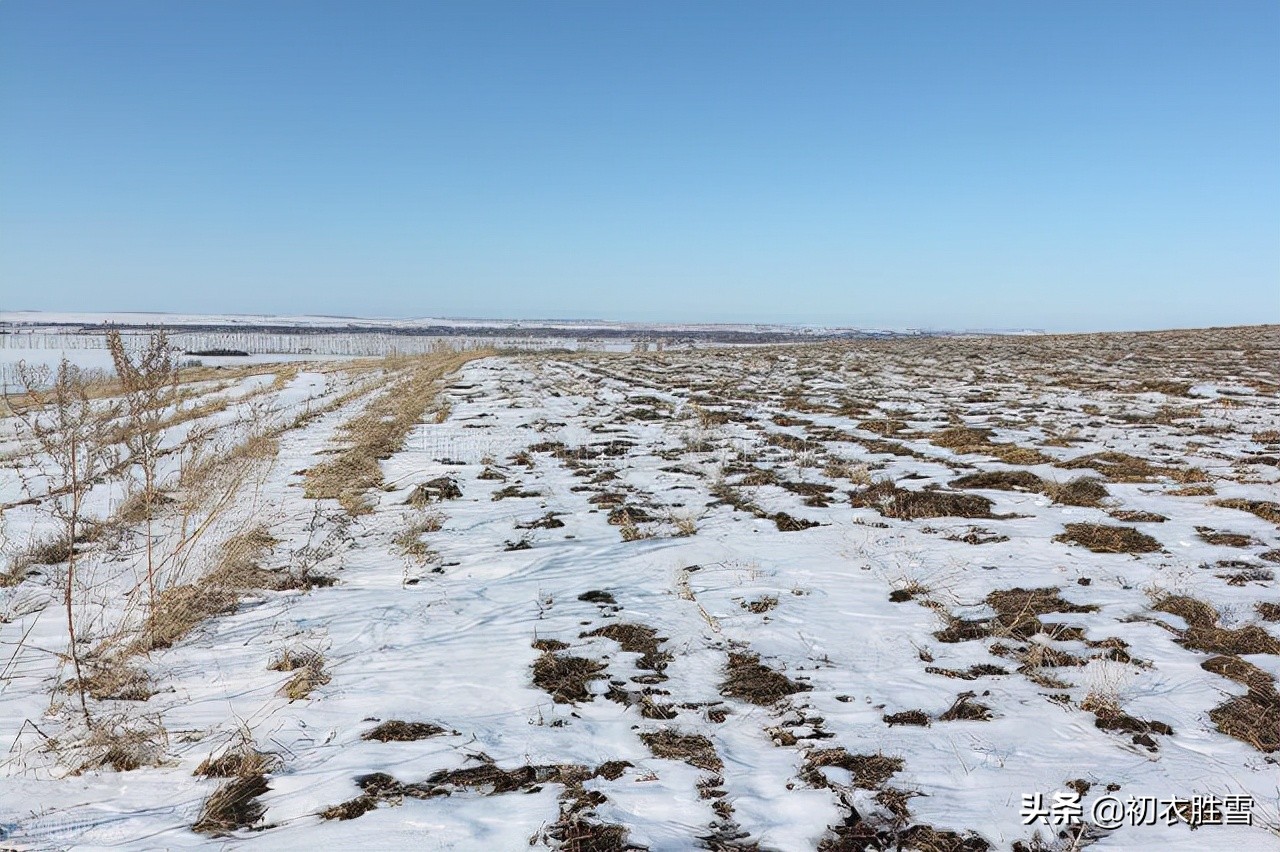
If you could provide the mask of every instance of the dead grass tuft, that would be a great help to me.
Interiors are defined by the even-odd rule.
[[[270,789],[263,774],[235,778],[218,788],[205,802],[198,820],[191,828],[198,833],[221,836],[242,828],[248,828],[260,821],[267,808],[257,799]]]
[[[1096,553],[1146,553],[1160,551],[1162,547],[1158,540],[1133,528],[1089,523],[1074,523],[1066,525],[1065,532],[1054,537],[1054,541],[1080,545]]]
[[[789,695],[810,689],[808,685],[799,683],[761,663],[758,655],[748,653],[730,652],[725,677],[720,686],[720,694],[763,706],[769,706]]]
[[[876,508],[883,516],[905,520],[940,517],[982,518],[989,519],[997,517],[991,513],[992,501],[979,495],[933,490],[914,491],[897,487],[894,483],[885,480],[850,494],[850,502],[856,508]]]
[[[1249,512],[1269,522],[1280,525],[1280,503],[1265,501],[1233,498],[1213,501],[1214,505]]]
[[[893,775],[903,769],[904,761],[900,758],[886,756],[882,754],[868,755],[862,754],[854,755],[842,748],[814,749],[806,753],[804,766],[799,777],[812,787],[828,787],[827,780],[820,770],[826,767],[837,767],[850,772],[854,786],[865,789],[877,789]]]
[[[963,476],[949,482],[950,487],[959,488],[1001,490],[1020,492],[1041,492],[1045,486],[1045,481],[1035,474],[1025,470],[1005,470],[1000,471],[987,471]]]
[[[723,768],[723,763],[715,750],[713,743],[705,736],[693,734],[681,734],[668,729],[658,731],[641,733],[640,738],[655,757],[667,759],[680,760],[698,768],[716,772]]]
[[[421,509],[432,503],[461,498],[462,492],[456,481],[449,477],[438,477],[415,486],[405,503]]]
[[[444,728],[430,723],[418,722],[409,722],[398,720],[389,720],[378,725],[371,730],[362,735],[362,739],[383,742],[401,742],[421,740],[447,732]]]
[[[1103,451],[1084,455],[1067,461],[1056,462],[1056,466],[1069,470],[1084,469],[1092,469],[1103,475],[1107,479],[1114,482],[1148,482],[1160,475],[1162,470],[1148,461],[1119,451]]]
[[[580,638],[591,637],[601,637],[613,640],[619,644],[623,651],[641,655],[635,664],[639,668],[661,673],[673,657],[660,649],[661,643],[665,641],[665,637],[659,637],[654,629],[644,625],[629,623],[612,623],[593,631],[582,633]]]
[[[591,700],[588,682],[604,678],[605,666],[595,660],[568,655],[559,655],[548,651],[541,654],[533,663],[533,683],[548,693],[556,703],[574,703]]]
[[[1110,494],[1100,480],[1090,477],[1078,477],[1064,483],[1047,482],[1043,491],[1056,504],[1086,507],[1099,507]]]
[[[1231,629],[1218,626],[1218,613],[1211,605],[1188,596],[1165,596],[1152,605],[1154,610],[1180,616],[1187,624],[1187,629],[1183,630],[1178,641],[1185,647],[1221,655],[1234,655],[1263,653],[1280,655],[1280,641],[1259,625],[1252,625]]]

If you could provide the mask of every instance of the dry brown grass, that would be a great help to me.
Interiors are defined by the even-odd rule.
[[[1188,596],[1170,595],[1160,599],[1153,604],[1153,610],[1182,617],[1188,626],[1181,632],[1178,642],[1188,648],[1223,655],[1253,654],[1257,653],[1280,654],[1280,641],[1263,628],[1252,624],[1233,629],[1218,626],[1218,613],[1211,605]]]
[[[251,827],[260,820],[267,809],[257,798],[270,790],[265,777],[261,773],[234,778],[221,786],[205,801],[198,819],[192,827],[195,832],[217,836],[226,835],[238,829]]]
[[[705,736],[694,734],[682,734],[667,728],[656,732],[645,732],[640,734],[640,738],[655,757],[683,761],[697,768],[718,772],[723,768],[723,763],[718,755],[712,742]]]
[[[588,688],[590,682],[604,677],[605,666],[595,660],[545,651],[533,662],[533,683],[551,696],[554,702],[569,704],[591,700],[591,694]]]
[[[1271,501],[1251,500],[1235,498],[1212,501],[1215,505],[1251,513],[1262,519],[1280,526],[1280,503]]]
[[[398,742],[415,741],[446,733],[446,729],[434,724],[421,722],[409,722],[398,720],[389,720],[378,725],[374,728],[362,735],[362,739],[383,742]]]
[[[865,789],[877,789],[893,775],[903,769],[904,761],[900,758],[882,755],[851,754],[843,748],[811,749],[805,756],[805,763],[799,777],[812,787],[828,787],[826,779],[819,770],[825,767],[837,767],[848,771],[852,777],[854,786]]]
[[[959,488],[1000,490],[1020,492],[1041,492],[1047,483],[1033,472],[1022,470],[1001,471],[987,471],[963,476],[949,482],[950,487]]]
[[[332,459],[317,465],[307,471],[304,482],[304,495],[313,499],[336,499],[350,515],[365,514],[373,509],[366,498],[367,491],[382,486],[383,478],[380,462],[402,448],[406,437],[414,426],[422,421],[438,390],[441,379],[471,360],[488,353],[482,351],[450,352],[420,356],[407,371],[407,375],[370,403],[363,412],[344,424],[340,431],[348,445]]]
[[[810,689],[808,685],[797,682],[761,663],[757,654],[730,652],[728,659],[725,678],[720,685],[720,694],[763,706],[769,706],[789,695]]]
[[[1044,492],[1056,504],[1086,507],[1099,507],[1110,494],[1100,480],[1090,477],[1078,477],[1064,483],[1050,482],[1045,484]]]
[[[328,683],[330,679],[324,668],[325,662],[323,655],[313,650],[285,651],[269,664],[268,669],[276,671],[292,671],[294,675],[280,688],[280,694],[292,702],[308,697],[313,690]]]
[[[1065,532],[1054,537],[1054,541],[1080,545],[1096,553],[1146,553],[1160,551],[1162,547],[1158,540],[1133,528],[1089,523],[1074,523],[1066,525]]]
[[[887,479],[850,494],[851,504],[856,508],[868,507],[877,509],[883,516],[906,520],[921,518],[948,517],[979,518],[989,519],[996,517],[991,511],[992,501],[979,495],[938,490],[925,490],[915,491],[898,487]]]

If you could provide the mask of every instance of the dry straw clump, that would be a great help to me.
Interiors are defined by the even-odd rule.
[[[277,543],[264,526],[260,525],[243,534],[228,539],[221,548],[219,564],[212,571],[193,584],[173,586],[158,593],[153,605],[148,629],[130,650],[142,652],[171,646],[207,618],[234,610],[243,591],[254,589],[279,589],[295,585],[288,576],[262,569],[258,565],[258,560]]]
[[[876,508],[883,516],[905,520],[921,518],[948,517],[979,518],[989,519],[997,517],[991,511],[992,501],[979,495],[926,489],[918,491],[900,488],[890,481],[884,480],[850,494],[851,504],[856,508]]]
[[[445,728],[430,723],[420,722],[408,722],[400,720],[391,720],[381,723],[374,728],[362,735],[362,739],[383,742],[400,742],[415,741],[439,735],[447,732]]]
[[[640,738],[655,757],[683,761],[697,768],[718,772],[723,768],[723,763],[715,750],[713,743],[705,736],[694,734],[682,734],[672,730],[665,729],[660,731],[640,733]]]
[[[1162,547],[1158,540],[1133,528],[1089,523],[1074,523],[1067,524],[1064,532],[1054,537],[1054,541],[1080,545],[1096,553],[1146,553],[1160,551]]]
[[[265,813],[266,807],[257,799],[270,789],[265,777],[259,773],[234,778],[220,787],[205,801],[198,819],[192,827],[195,832],[217,836],[225,835],[238,829],[251,827],[260,820]]]
[[[1280,641],[1263,628],[1252,624],[1232,630],[1218,626],[1219,615],[1211,605],[1188,596],[1170,595],[1162,598],[1153,605],[1154,610],[1181,617],[1187,624],[1178,641],[1186,647],[1211,653],[1230,655],[1263,653],[1270,654],[1280,654]]]
[[[789,695],[810,689],[808,685],[797,682],[761,663],[758,655],[738,652],[730,652],[725,677],[720,686],[720,694],[763,706],[769,706]]]
[[[1262,519],[1280,526],[1280,503],[1270,501],[1252,500],[1233,498],[1214,501],[1214,505],[1235,509],[1251,513]]]
[[[324,669],[325,661],[323,655],[317,651],[305,650],[301,651],[284,651],[269,664],[268,669],[275,671],[290,671],[295,674],[281,687],[280,694],[292,701],[300,700],[309,696],[314,689],[329,683],[330,678]]]
[[[574,703],[591,700],[591,694],[588,688],[589,681],[603,679],[606,666],[594,660],[545,651],[533,663],[533,683],[548,693],[556,703]]]
[[[449,352],[421,356],[409,370],[408,375],[370,403],[363,412],[342,426],[342,433],[349,444],[331,460],[315,466],[306,472],[304,484],[304,495],[313,499],[337,499],[350,515],[364,514],[372,510],[365,493],[382,485],[383,477],[380,462],[402,448],[411,429],[423,419],[436,394],[440,379],[484,352]]]

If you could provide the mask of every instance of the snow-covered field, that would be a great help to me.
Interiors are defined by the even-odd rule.
[[[78,548],[74,611],[90,691],[87,724],[74,689],[62,597],[67,567],[31,561],[31,549],[57,533],[39,469],[13,416],[0,422],[0,490],[7,575],[0,590],[0,848],[260,848],[689,850],[1280,848],[1280,591],[1280,328],[1253,328],[1136,335],[916,340],[750,349],[475,358],[439,381],[405,360],[263,365],[204,372],[169,414],[161,481],[171,501],[153,518],[150,536],[162,603],[222,602],[162,643],[147,637],[146,522],[129,519],[127,465],[93,486],[87,506],[101,530]],[[353,467],[341,500],[317,496],[312,473],[342,463],[363,432],[342,425],[401,400],[411,388],[424,409],[367,492]],[[1023,819],[1036,798],[1063,815],[1078,798],[1079,826]],[[1151,825],[1124,807],[1152,806]]]

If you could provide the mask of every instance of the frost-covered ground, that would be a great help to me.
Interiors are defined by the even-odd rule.
[[[226,405],[171,429],[172,479],[197,423],[225,450],[269,428],[274,448],[237,467],[226,504],[156,519],[155,549],[172,553],[197,518],[211,517],[204,549],[167,564],[166,587],[194,586],[222,543],[262,526],[253,565],[306,583],[261,583],[172,642],[128,657],[136,688],[89,700],[99,730],[107,719],[142,765],[118,772],[86,736],[67,682],[59,566],[42,566],[0,592],[0,774],[0,846],[7,848],[181,848],[236,844],[257,848],[477,849],[989,849],[1280,848],[1280,604],[1273,573],[1280,558],[1280,330],[1256,328],[1148,335],[921,341],[767,349],[475,359],[450,378],[400,450],[381,460],[382,484],[353,518],[336,500],[308,498],[303,477],[353,440],[341,427],[395,385],[401,365],[307,365],[207,382],[190,405],[216,394]],[[143,539],[136,522],[83,547],[85,653],[120,643],[121,622],[140,630],[136,606]],[[1153,825],[1098,827],[1092,805],[1104,796],[1119,800],[1252,796],[1252,825],[1189,825],[1190,804]],[[1023,825],[1023,796],[1081,793],[1083,828]],[[50,527],[39,503],[7,507],[3,526],[14,555]],[[266,756],[231,779],[196,772],[207,759],[252,749]],[[7,440],[6,502],[23,499],[20,447]],[[118,509],[126,486],[104,480],[93,510],[105,519]],[[194,831],[229,789],[240,804]]]

